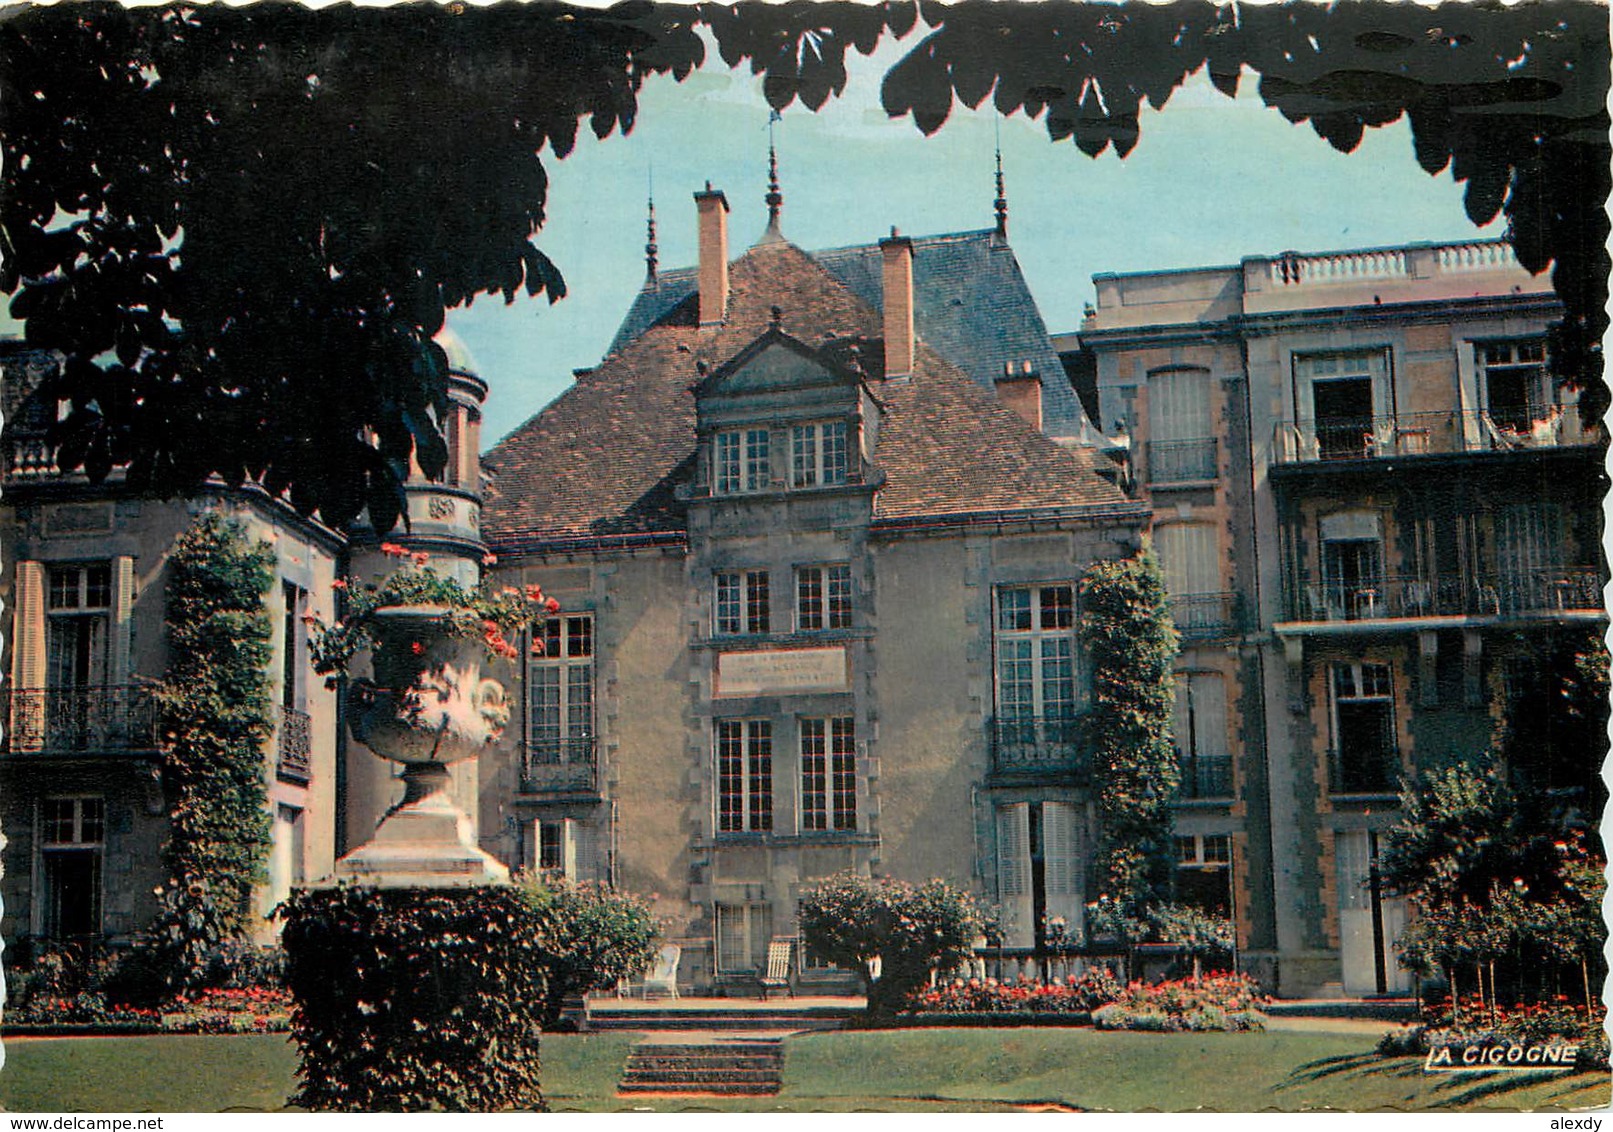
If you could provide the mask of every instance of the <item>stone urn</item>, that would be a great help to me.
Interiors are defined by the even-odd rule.
[[[386,606],[373,611],[373,678],[352,681],[347,696],[348,723],[355,738],[379,757],[403,764],[404,799],[384,816],[371,840],[337,861],[336,877],[387,886],[435,886],[508,882],[508,869],[475,845],[474,824],[449,795],[451,765],[475,758],[500,737],[511,713],[503,685],[481,674],[487,651],[481,640],[452,633],[446,606]]]

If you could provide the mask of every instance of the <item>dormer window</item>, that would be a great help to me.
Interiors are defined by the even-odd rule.
[[[794,426],[792,433],[792,485],[796,488],[843,484],[847,481],[848,469],[847,426],[845,421],[833,421]]]
[[[718,433],[715,437],[714,450],[714,493],[719,494],[732,494],[764,491],[771,485],[770,434],[766,429],[745,429]]]

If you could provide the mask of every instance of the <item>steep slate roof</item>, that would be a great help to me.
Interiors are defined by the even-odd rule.
[[[772,325],[771,307],[781,308],[781,329],[843,366],[859,359],[886,409],[873,462],[887,476],[875,499],[875,520],[898,524],[984,513],[1087,510],[1141,518],[1144,510],[1094,471],[1090,450],[1061,448],[1036,431],[930,348],[921,346],[911,380],[884,383],[880,315],[819,263],[791,244],[779,242],[753,247],[731,265],[728,318],[716,329],[697,327],[694,295],[687,295],[489,453],[484,462],[492,476],[484,507],[483,532],[494,550],[506,554],[557,543],[653,535],[680,536],[686,528],[684,503],[675,497],[674,486],[690,479],[696,442],[694,385],[700,380],[700,362],[713,369],[745,348]]]
[[[1007,363],[1030,362],[1043,379],[1044,424],[1053,435],[1075,435],[1085,415],[1067,377],[1009,243],[987,230],[912,239],[914,259],[915,330],[919,338],[989,391]],[[692,294],[698,285],[695,268],[661,272],[655,285],[641,290],[607,353],[616,352]],[[882,256],[877,243],[808,253],[873,309],[882,311]]]

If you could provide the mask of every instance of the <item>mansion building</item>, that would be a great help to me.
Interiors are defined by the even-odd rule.
[[[1544,333],[1559,304],[1498,242],[1249,259],[1234,267],[1097,277],[1097,303],[1078,333],[1050,337],[1009,246],[1003,199],[993,229],[808,252],[784,238],[775,183],[767,231],[739,256],[730,255],[727,198],[709,185],[694,197],[699,263],[661,272],[652,227],[645,281],[603,361],[477,462],[484,382],[451,337],[450,467],[443,483],[410,483],[411,530],[389,536],[466,581],[540,585],[562,605],[503,679],[518,704],[503,739],[455,779],[485,849],[511,865],[642,894],[681,950],[680,984],[703,991],[750,993],[772,938],[795,936],[802,887],[838,871],[952,881],[1000,909],[1006,951],[1033,956],[1052,916],[1081,927],[1098,833],[1083,720],[1089,681],[1080,627],[1082,580],[1095,564],[1156,547],[1182,635],[1175,734],[1184,774],[1176,809],[1177,897],[1234,918],[1241,959],[1283,994],[1390,992],[1407,985],[1388,949],[1406,909],[1367,882],[1402,774],[1487,743],[1503,698],[1565,631],[1602,628],[1601,433],[1545,368]],[[309,669],[303,613],[334,609],[336,581],[383,571],[373,531],[332,531],[249,489],[159,504],[54,469],[30,392],[50,358],[0,342],[5,378],[4,590],[10,706],[0,760],[6,938],[130,937],[151,916],[166,823],[148,685],[162,673],[164,561],[200,508],[224,508],[276,550],[274,687],[280,720],[263,762],[275,832],[263,910],[361,844],[402,791],[391,767],[344,734],[334,692]],[[1590,766],[1552,768],[1548,788],[1593,795]],[[804,986],[845,987],[850,977],[802,956]]]

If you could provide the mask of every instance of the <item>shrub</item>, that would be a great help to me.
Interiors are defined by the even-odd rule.
[[[914,992],[926,984],[933,969],[955,967],[972,954],[972,941],[983,929],[987,917],[972,896],[936,879],[916,887],[900,881],[841,873],[809,887],[801,896],[800,926],[803,939],[813,953],[838,966],[862,972],[868,987],[868,1010],[871,1015],[888,1015],[900,1010]],[[880,962],[880,976],[874,979],[872,965],[876,957]]]
[[[637,896],[615,892],[602,885],[565,883],[548,888],[533,878],[521,884],[521,893],[536,914],[541,939],[539,954],[547,981],[539,1017],[544,1029],[553,1029],[560,1020],[566,1000],[614,986],[620,980],[641,973],[652,963],[660,932],[647,903]]]
[[[291,1103],[318,1110],[407,1111],[435,1109],[473,1111],[542,1108],[539,1075],[539,1027],[532,1006],[544,997],[540,919],[528,899],[513,885],[445,889],[382,889],[345,887],[295,891],[282,907],[287,983],[295,1001],[291,1030],[300,1052],[300,1086]]]

